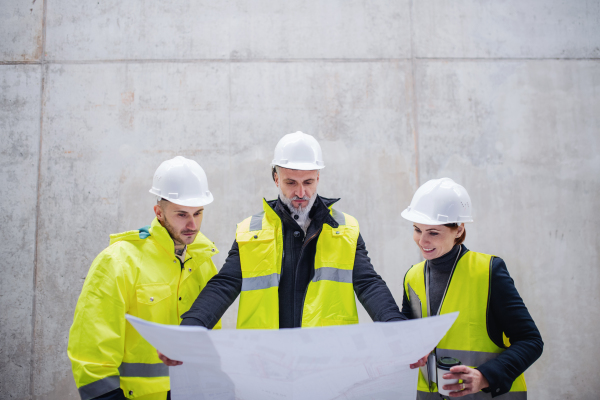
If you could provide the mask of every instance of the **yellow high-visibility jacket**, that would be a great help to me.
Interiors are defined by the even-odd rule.
[[[282,223],[280,218],[267,202],[263,200],[263,211],[240,222],[237,227],[236,238],[239,248],[242,278],[237,324],[237,329],[279,329],[279,280],[283,255]],[[318,238],[314,266],[315,272],[306,292],[302,316],[302,327],[309,327],[358,324],[358,316],[352,279],[357,242],[359,234],[359,224],[355,218],[330,207],[330,213],[339,225],[336,229],[324,223]]]
[[[125,313],[150,321],[165,324],[180,324],[180,316],[189,309],[210,278],[218,273],[211,257],[219,251],[202,233],[198,233],[194,243],[188,245],[183,267],[174,252],[174,243],[166,229],[155,219],[150,226],[137,230],[111,235],[110,245],[96,257],[89,271],[76,307],[73,324],[69,333],[68,354],[71,361],[74,378],[82,400],[91,399],[121,387],[127,398],[141,398],[145,400],[164,400],[170,388],[167,366],[160,361],[156,351],[125,319]],[[221,328],[219,322],[215,328]]]
[[[468,251],[459,260],[450,278],[446,293],[442,300],[440,315],[460,311],[458,318],[435,349],[436,359],[442,357],[453,357],[461,361],[464,366],[477,367],[496,357],[511,345],[508,337],[504,336],[503,348],[496,345],[489,336],[487,329],[487,317],[490,288],[492,255]],[[428,317],[428,291],[426,285],[428,278],[424,261],[411,267],[404,278],[404,289],[410,302],[413,317],[418,318]],[[439,400],[437,385],[423,372],[428,369],[422,368],[419,373],[417,400]],[[524,377],[521,373],[513,383],[509,392],[502,395],[502,399],[527,400],[527,389]],[[491,393],[478,392],[466,397],[476,399],[488,399],[493,397]]]

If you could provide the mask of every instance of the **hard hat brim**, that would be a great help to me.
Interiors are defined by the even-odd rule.
[[[158,195],[151,190],[149,192],[162,198],[163,199],[175,204],[188,207],[199,207],[207,205],[213,202],[214,198],[211,192],[208,196],[198,198],[180,199],[173,199],[166,197]]]
[[[284,163],[286,164],[275,162],[275,160],[274,160],[271,165],[274,166],[278,166],[282,168],[297,170],[319,170],[324,168],[326,166],[322,165],[318,165],[314,163]]]
[[[469,218],[464,218],[466,219],[458,221],[452,220],[442,221],[438,220],[434,220],[420,213],[415,212],[411,210],[405,209],[401,214],[402,217],[410,222],[427,225],[442,225],[454,223],[460,224],[461,223],[466,223],[473,222],[473,219]]]

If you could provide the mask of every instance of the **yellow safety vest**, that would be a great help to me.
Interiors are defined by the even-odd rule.
[[[150,321],[165,324],[180,324],[180,316],[189,309],[210,278],[218,272],[211,258],[219,250],[200,232],[193,243],[187,246],[186,259],[183,270],[178,258],[174,255],[174,244],[167,230],[155,218],[150,227],[111,236],[110,245],[96,257],[85,280],[76,308],[73,324],[69,333],[68,355],[71,360],[74,378],[82,400],[90,399],[121,387],[127,398],[141,398],[145,400],[164,400],[170,388],[168,369],[158,358],[156,350],[125,320],[125,313]]]
[[[283,250],[282,222],[276,212],[263,200],[263,212],[252,216],[238,224],[236,232],[236,240],[238,244],[243,280],[238,313],[237,329],[279,329],[279,303],[278,292]],[[359,228],[357,220],[350,215],[331,209],[331,215],[340,224],[336,229],[324,223],[317,242],[315,260],[315,273],[307,288],[302,315],[302,327],[309,327],[354,324],[359,323],[355,300],[352,278]]]
[[[486,325],[490,288],[492,261],[493,256],[485,254],[468,251],[459,260],[450,278],[450,283],[443,298],[439,315],[451,313],[456,311],[460,312],[456,321],[435,349],[436,359],[447,356],[457,358],[464,366],[477,367],[495,358],[511,344],[504,334],[504,347],[498,347],[489,337]],[[424,261],[411,267],[404,278],[404,289],[410,302],[413,317],[420,318],[429,316],[426,281],[428,277]],[[439,400],[437,385],[433,382],[429,385],[429,380],[420,369],[419,374],[417,400]],[[525,378],[521,374],[513,383],[510,391],[503,395],[503,399],[523,400],[527,399]],[[470,399],[491,399],[491,393],[480,392],[467,397]]]

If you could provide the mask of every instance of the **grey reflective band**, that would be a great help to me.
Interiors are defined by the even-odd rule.
[[[409,300],[414,318],[422,318],[422,307],[420,299],[416,293],[410,285],[410,283],[407,283],[409,294]]]
[[[262,230],[262,221],[265,213],[264,211],[259,213],[252,216],[250,222],[249,231],[253,231]]]
[[[503,400],[505,399],[510,400],[527,400],[527,392],[508,392],[499,397]],[[418,391],[416,396],[417,400],[440,400],[440,394],[437,392],[426,392]],[[476,400],[492,399],[492,393],[479,392],[469,395],[468,399],[471,400],[471,399]]]
[[[151,364],[139,363],[127,363],[123,362],[119,367],[119,372],[122,377],[168,377],[169,373],[168,366],[162,363]]]
[[[455,350],[444,349],[436,348],[436,354],[438,358],[445,357],[453,357],[461,361],[463,365],[474,367],[477,367],[491,360],[496,358],[500,353],[494,353],[473,351]]]
[[[110,376],[99,380],[83,386],[78,389],[81,400],[87,400],[95,398],[114,390],[120,387],[120,376]]]
[[[257,277],[247,278],[242,278],[242,291],[249,291],[256,290],[267,289],[271,287],[278,287],[279,283],[279,274],[275,273],[269,275]]]
[[[332,213],[331,214],[335,221],[338,222],[339,225],[346,225],[345,216],[343,212],[339,212],[333,208],[331,209]]]
[[[312,280],[314,282],[325,280],[346,283],[352,283],[352,270],[345,270],[336,268],[326,267],[322,267],[315,270],[315,274]]]

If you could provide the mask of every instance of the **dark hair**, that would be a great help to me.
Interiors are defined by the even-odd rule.
[[[464,228],[462,233],[461,236],[455,239],[455,245],[459,245],[463,243],[466,237],[466,228]],[[457,227],[459,227],[458,223],[451,223],[447,224],[444,224],[444,226],[448,227],[454,230],[459,228]]]

